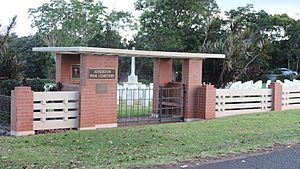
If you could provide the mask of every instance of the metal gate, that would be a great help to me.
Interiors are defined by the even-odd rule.
[[[4,132],[10,131],[10,124],[11,110],[10,112],[11,108],[11,97],[3,95],[0,95],[0,131],[1,129],[0,133],[1,135],[2,131],[6,131]]]
[[[168,83],[167,85],[156,88],[131,89],[129,88],[122,89],[118,89],[118,124],[122,126],[123,125],[132,125],[152,123],[180,122],[183,121],[184,99],[184,86],[180,83]]]

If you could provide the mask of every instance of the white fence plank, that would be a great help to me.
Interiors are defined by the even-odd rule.
[[[73,102],[69,103],[66,103],[68,104],[62,103],[48,103],[42,104],[44,103],[40,104],[34,104],[34,108],[35,110],[38,109],[44,109],[42,108],[49,109],[63,109],[65,108],[74,109],[78,108],[78,102]]]
[[[47,130],[52,129],[73,128],[78,128],[79,108],[79,92],[75,91],[71,91],[63,92],[34,92],[34,121],[33,126],[34,130]]]
[[[300,109],[300,86],[284,86],[282,89],[282,108],[283,110],[296,109]]]
[[[45,100],[49,101],[54,100],[58,101],[61,100],[78,100],[79,96],[79,92],[73,91],[63,91],[61,92],[34,92],[34,101],[41,101]]]
[[[253,96],[268,95],[272,95],[272,90],[270,89],[217,89],[216,92],[217,97],[218,95],[229,96]]]
[[[224,108],[228,109],[241,109],[254,108],[258,108],[262,107],[262,103],[243,103],[239,104],[226,104],[226,107]],[[268,103],[264,105],[267,106],[269,107],[272,106],[272,103]],[[223,107],[221,106],[216,105],[216,107],[217,109]],[[231,110],[229,110],[231,111],[233,111]],[[234,111],[236,110],[233,110]]]
[[[77,117],[79,113],[78,111],[69,111],[68,113],[64,112],[49,112],[45,113],[39,112],[34,112],[34,118],[59,118],[63,117],[61,118],[68,117]]]
[[[33,122],[33,126],[35,130],[45,130],[56,129],[73,128],[77,128],[78,126],[78,119],[70,119],[66,121],[64,120],[52,120],[41,122],[43,121],[35,121]]]
[[[221,117],[244,114],[260,112],[264,112],[271,111],[272,103],[272,89],[246,89],[248,90],[242,89],[217,89],[216,92],[216,111],[215,113],[217,118]]]
[[[300,92],[300,86],[284,86],[282,87],[283,91],[290,92]]]
[[[234,98],[226,98],[226,102],[234,103],[245,102],[260,102],[261,97],[236,97]],[[267,98],[266,100],[271,102],[272,100],[272,98],[271,97],[267,97]],[[221,99],[217,98],[216,98],[217,102]]]

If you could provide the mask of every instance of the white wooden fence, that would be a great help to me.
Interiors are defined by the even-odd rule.
[[[272,89],[217,89],[216,92],[216,118],[235,115],[252,113],[259,112],[264,112],[271,111],[272,107]]]
[[[53,129],[74,128],[78,128],[79,108],[79,92],[75,91],[69,92],[63,91],[65,92],[34,92],[34,114],[33,119],[34,117],[33,128],[35,130],[45,130]]]
[[[283,110],[294,109],[300,109],[300,86],[283,86],[282,91],[282,108]]]

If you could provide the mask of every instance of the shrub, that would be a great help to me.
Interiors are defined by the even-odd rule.
[[[55,84],[57,82],[55,80],[51,79],[39,79],[41,80],[45,83],[50,83]]]
[[[295,79],[300,80],[300,73],[299,75],[295,75],[294,77]]]
[[[21,86],[20,82],[18,80],[12,79],[8,79],[10,80],[5,80],[0,83],[0,93],[1,95],[5,95],[10,96],[11,94],[11,90],[14,90],[15,87]]]
[[[149,85],[149,84],[153,82],[151,80],[147,80],[143,79],[138,81],[141,82],[143,84]]]
[[[28,85],[30,86],[32,90],[36,92],[40,91],[44,91],[44,88],[45,84],[43,80],[39,79],[31,79],[27,80]]]
[[[49,92],[50,91],[62,91],[63,87],[64,87],[62,83],[60,82],[56,83],[56,85],[54,87],[50,88]]]

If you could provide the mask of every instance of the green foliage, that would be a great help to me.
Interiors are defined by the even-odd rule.
[[[33,91],[38,92],[40,91],[44,91],[44,88],[45,84],[44,80],[40,79],[28,79],[27,82],[28,86],[30,86]]]
[[[18,80],[12,79],[8,79],[10,80],[5,80],[1,82],[0,83],[0,95],[5,95],[10,96],[11,94],[11,90],[14,90],[15,87],[21,86],[20,82]]]
[[[120,12],[116,11],[112,11],[108,16],[107,14],[104,25],[104,29],[96,34],[89,42],[88,40],[88,46],[94,47],[113,48],[125,48],[125,44],[122,41],[122,37],[118,31],[124,29],[128,28],[132,28],[133,26],[131,18],[132,17],[130,13],[121,11]]]
[[[93,0],[84,1],[76,0],[64,1],[66,0],[51,0],[50,3],[46,3],[35,9],[30,9],[29,12],[33,22],[32,26],[37,27],[45,43],[49,46],[88,46],[88,45],[100,47],[118,47],[120,42],[120,38],[118,30],[131,24],[131,15],[126,12],[120,12],[114,11],[108,14],[106,11],[106,7],[99,1]]]
[[[258,80],[269,67],[271,59],[273,60],[272,54],[274,53],[280,57],[280,54],[271,49],[279,49],[272,44],[276,43],[275,39],[281,38],[282,26],[285,23],[279,22],[274,22],[273,16],[268,14],[264,11],[258,11],[260,12],[253,11],[253,5],[248,5],[245,7],[239,7],[235,10],[231,10],[225,14],[227,18],[224,22],[223,30],[219,39],[217,40],[208,40],[203,49],[204,52],[213,53],[224,53],[227,59],[206,61],[209,65],[204,65],[205,71],[211,74],[204,75],[204,79],[208,77],[208,81],[218,86],[221,86],[231,81],[243,80]],[[274,66],[278,66],[278,64],[273,64]],[[212,70],[206,70],[213,68]]]
[[[11,47],[13,49],[21,56],[20,60],[23,64],[23,72],[27,78],[51,78],[51,74],[54,69],[54,60],[50,53],[34,52],[32,52],[32,48],[35,47],[41,47],[46,46],[38,34],[30,36],[17,38],[13,39]]]
[[[150,80],[142,80],[144,79],[138,81],[141,82],[143,84],[149,85],[150,83],[154,83]]]
[[[0,79],[14,79],[18,77],[21,69],[21,65],[18,61],[18,56],[16,52],[12,49],[10,47],[11,42],[13,34],[12,35],[12,31],[16,24],[16,19],[17,17],[15,16],[6,28],[3,28],[3,34],[0,33]],[[2,30],[2,26],[0,23],[0,27]]]
[[[87,1],[73,0],[68,1],[62,0],[51,0],[50,3],[46,3],[39,7],[35,9],[29,9],[30,16],[33,20],[32,27],[37,27],[41,34],[45,42],[49,46],[86,46],[87,42],[93,38],[99,31],[103,29],[103,24],[104,20],[103,16],[105,13],[105,8],[101,2],[91,0]]]
[[[210,35],[213,34],[210,28],[215,28],[219,29],[217,22],[214,22],[213,16],[218,13],[218,7],[214,0],[201,0],[195,1],[189,0],[185,1],[179,0],[138,0],[135,5],[137,10],[141,10],[143,12],[140,18],[140,30],[135,38],[137,50],[138,49],[168,51],[183,51],[187,52],[198,51],[198,47],[201,46],[205,38]]]
[[[300,74],[297,75],[296,76],[295,74],[294,79],[299,80],[300,80]]]

